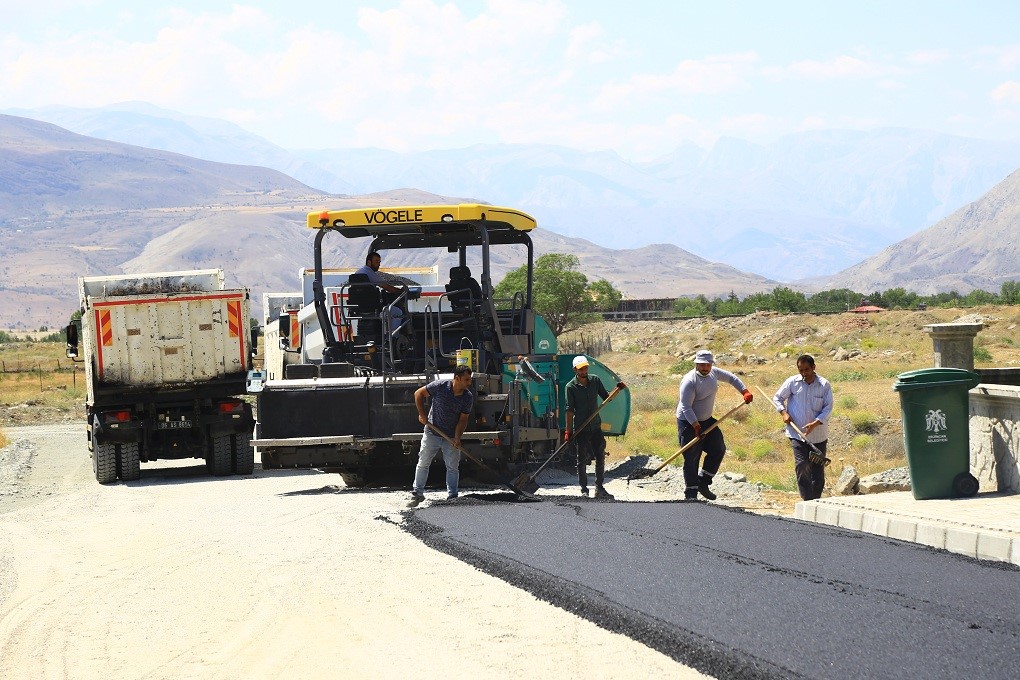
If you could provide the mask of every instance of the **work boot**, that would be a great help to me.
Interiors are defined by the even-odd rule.
[[[425,496],[422,494],[412,492],[411,499],[406,506],[412,508],[418,506],[421,502],[425,500]]]
[[[710,488],[710,483],[706,480],[702,479],[699,483],[698,492],[708,500],[712,501],[716,500],[717,496]]]
[[[589,489],[586,487],[581,487],[580,492],[581,495],[585,497],[589,497]]]
[[[696,501],[697,497],[698,489],[689,487],[685,489],[684,498],[685,501]]]
[[[597,499],[614,500],[614,496],[608,492],[601,486],[596,486],[595,498]]]

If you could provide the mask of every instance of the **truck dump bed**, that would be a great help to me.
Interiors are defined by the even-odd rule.
[[[184,387],[230,378],[243,381],[248,367],[250,332],[250,300],[246,289],[224,289],[222,269],[123,276],[86,277],[79,280],[83,319],[82,327],[90,377],[90,390],[113,386],[121,388]]]

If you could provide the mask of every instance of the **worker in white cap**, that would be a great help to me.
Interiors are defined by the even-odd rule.
[[[717,421],[712,415],[719,382],[724,381],[732,385],[743,397],[745,403],[750,403],[754,397],[738,376],[715,366],[713,354],[707,349],[697,350],[694,359],[695,367],[682,377],[679,388],[679,399],[676,411],[678,438],[681,448],[695,440],[700,440],[684,453],[685,500],[695,500],[699,492],[708,500],[716,500],[716,495],[710,488],[714,476],[718,471],[726,450],[722,432],[718,427],[702,436],[702,432]]]
[[[584,497],[589,495],[587,484],[587,466],[593,458],[595,462],[596,483],[595,498],[608,500],[614,497],[604,489],[606,440],[601,428],[601,418],[596,412],[599,407],[599,397],[604,401],[608,397],[608,393],[601,380],[597,375],[588,375],[589,363],[586,356],[580,355],[573,358],[572,365],[575,375],[566,385],[564,441],[573,441],[576,449],[578,478],[581,493]],[[574,424],[582,425],[588,421],[581,431],[575,431]]]

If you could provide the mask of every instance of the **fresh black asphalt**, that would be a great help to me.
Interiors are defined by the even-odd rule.
[[[622,633],[705,673],[721,678],[797,677],[818,678],[1016,678],[1020,668],[1020,570],[1008,564],[979,561],[909,543],[782,518],[762,516],[702,502],[629,503],[547,496],[543,502],[511,503],[512,494],[477,494],[407,512],[404,527],[429,545],[613,631]]]

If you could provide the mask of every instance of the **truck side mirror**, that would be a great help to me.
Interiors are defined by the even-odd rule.
[[[278,320],[279,334],[279,345],[280,349],[287,350],[289,346],[290,318],[289,314],[281,314]]]
[[[259,327],[253,324],[251,329],[250,344],[250,360],[253,360],[257,352],[259,333]]]
[[[71,359],[75,359],[79,356],[78,346],[79,342],[78,337],[77,324],[71,323],[65,327],[66,343],[66,356]]]

